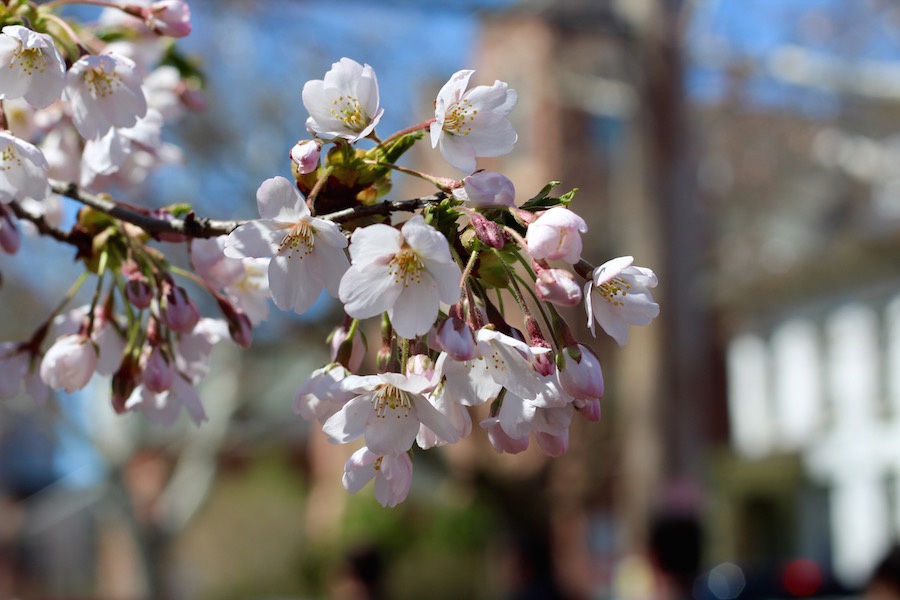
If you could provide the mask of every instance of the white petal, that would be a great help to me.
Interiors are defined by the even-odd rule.
[[[268,274],[269,289],[276,306],[282,310],[293,310],[299,314],[305,313],[315,302],[321,293],[322,285],[308,273],[310,263],[302,259],[300,255],[286,256],[279,254],[272,258],[269,265]]]
[[[284,230],[276,225],[273,221],[263,220],[257,220],[245,223],[236,228],[226,237],[223,250],[225,256],[232,258],[261,258],[270,256],[278,250],[279,244],[284,236]]]
[[[322,428],[323,432],[335,442],[344,443],[351,441],[361,436],[366,429],[366,422],[372,412],[372,399],[371,394],[365,394],[352,399],[333,415],[327,419]]]
[[[391,322],[398,336],[409,339],[426,334],[433,325],[438,314],[439,304],[437,285],[431,277],[423,272],[420,283],[410,283],[407,288],[402,286],[400,295],[388,310]]]
[[[301,216],[309,215],[309,211],[304,200],[293,184],[283,177],[279,176],[265,180],[260,186],[257,192],[257,202],[260,218],[284,222],[295,223]]]

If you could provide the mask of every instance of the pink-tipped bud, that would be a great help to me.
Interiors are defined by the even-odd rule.
[[[561,456],[567,452],[569,444],[569,433],[566,428],[562,433],[555,435],[545,432],[535,432],[535,438],[541,450],[547,455],[554,458]]]
[[[581,344],[564,348],[557,356],[558,378],[560,384],[564,391],[577,400],[592,400],[602,397],[604,390],[604,382],[600,363],[598,358],[590,348]]]
[[[321,146],[319,141],[315,140],[304,140],[299,142],[290,150],[290,158],[298,167],[299,174],[310,174],[318,168]]]
[[[15,254],[19,249],[21,245],[21,233],[12,214],[8,213],[0,205],[0,250],[10,254]]]
[[[441,323],[437,331],[436,341],[440,348],[456,361],[467,361],[476,357],[476,346],[473,331],[466,322],[454,317],[450,317]]]
[[[177,38],[184,37],[190,34],[192,30],[190,19],[191,15],[188,3],[182,0],[162,0],[153,3],[146,11],[145,21],[148,27],[157,34]]]
[[[550,353],[545,353],[541,354],[535,354],[534,357],[533,364],[537,373],[542,376],[550,376],[556,372],[556,367],[554,363],[550,358]]]
[[[252,343],[252,325],[250,320],[245,313],[235,311],[234,316],[227,316],[227,320],[229,333],[233,341],[239,346],[244,349],[249,348]]]
[[[497,249],[501,249],[505,246],[505,241],[503,233],[498,224],[477,213],[472,213],[470,216],[476,236],[482,243],[489,247]]]
[[[40,366],[40,377],[50,387],[55,390],[65,389],[68,394],[85,387],[95,372],[98,359],[98,352],[94,343],[88,336],[81,334],[60,336],[46,352]]]
[[[462,187],[454,189],[453,193],[456,198],[469,202],[471,206],[490,208],[514,207],[515,189],[511,180],[499,173],[482,171],[464,178]]]
[[[122,414],[127,412],[126,405],[127,400],[131,396],[138,384],[138,379],[139,367],[137,362],[130,353],[124,357],[118,369],[114,374],[112,378],[111,391],[111,400],[114,411],[118,414]]]
[[[126,298],[131,305],[138,309],[142,310],[147,308],[151,305],[153,297],[153,290],[145,276],[141,275],[138,277],[132,277],[126,282],[125,289]]]
[[[529,442],[528,437],[517,439],[511,437],[502,429],[498,418],[494,417],[485,420],[481,422],[481,426],[486,429],[489,440],[496,451],[502,453],[517,454],[527,449]]]
[[[199,309],[183,287],[166,284],[161,310],[161,319],[169,329],[181,333],[191,333],[200,319]]]
[[[599,421],[601,417],[601,407],[599,398],[585,401],[575,400],[574,405],[580,414],[587,420],[593,422]]]
[[[142,377],[142,382],[149,391],[156,393],[161,393],[169,390],[172,384],[174,376],[174,368],[171,362],[159,346],[155,346],[146,348],[143,354]]]
[[[570,307],[578,305],[582,298],[582,290],[572,274],[562,269],[540,269],[535,284],[537,296],[543,301],[552,303],[561,306]]]
[[[354,334],[352,340],[348,338],[349,331],[347,327],[341,325],[333,331],[330,339],[331,361],[340,363],[352,373],[358,372],[361,366],[367,349],[362,335],[358,332]]]

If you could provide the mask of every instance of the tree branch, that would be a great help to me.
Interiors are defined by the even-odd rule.
[[[70,198],[112,217],[135,225],[154,237],[164,234],[178,234],[193,238],[210,238],[228,234],[247,220],[224,221],[197,217],[192,211],[183,218],[159,218],[144,209],[132,208],[104,197],[85,191],[76,184],[50,180],[53,192]],[[388,215],[394,212],[412,212],[431,204],[435,204],[450,196],[442,192],[429,196],[400,201],[387,201],[375,204],[349,208],[318,217],[338,223],[344,223],[364,216],[381,215]],[[46,232],[56,238],[61,239],[56,235]],[[34,223],[34,218],[28,218]]]

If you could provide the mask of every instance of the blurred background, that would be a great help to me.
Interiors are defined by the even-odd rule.
[[[255,218],[255,190],[266,177],[290,174],[288,149],[306,135],[300,90],[344,55],[374,67],[385,110],[380,136],[429,118],[437,89],[459,68],[475,68],[475,84],[504,80],[520,94],[512,118],[520,137],[512,155],[478,164],[510,176],[522,202],[552,179],[580,190],[572,206],[590,225],[584,256],[595,264],[627,253],[659,275],[660,317],[621,349],[605,336],[590,342],[602,360],[607,384],[601,423],[574,422],[569,453],[549,460],[535,447],[518,456],[496,455],[481,430],[453,448],[417,454],[409,500],[395,509],[381,509],[369,488],[353,497],[341,488],[342,465],[353,449],[332,445],[293,414],[292,397],[310,372],[328,360],[324,340],[341,309],[326,298],[304,317],[274,312],[246,353],[220,348],[202,394],[211,420],[198,430],[184,420],[168,431],[150,427],[138,415],[114,416],[104,381],[38,409],[27,396],[0,405],[0,598],[339,598],[609,599],[859,597],[900,531],[900,259],[900,53],[900,6],[889,0],[390,0],[375,2],[192,0],[194,32],[180,45],[197,58],[208,79],[207,110],[184,119],[169,138],[184,148],[183,164],[154,175],[137,195],[152,206],[191,201],[199,214],[220,218]],[[69,249],[32,239],[16,257],[4,257],[0,340],[26,339],[78,274]],[[404,163],[437,175],[460,176],[424,143]],[[391,199],[412,198],[432,190],[397,177]],[[566,313],[588,342],[583,311]],[[900,580],[895,560],[879,571]]]

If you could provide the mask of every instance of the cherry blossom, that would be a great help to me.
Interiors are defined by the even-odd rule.
[[[281,176],[264,181],[257,193],[257,203],[261,219],[242,224],[227,237],[224,250],[226,256],[233,258],[274,256],[268,266],[268,285],[273,300],[280,309],[304,313],[310,308],[319,296],[323,287],[331,296],[337,296],[341,279],[349,265],[343,250],[348,244],[336,223],[312,217],[305,201],[292,184]]]
[[[346,57],[335,63],[322,80],[307,81],[302,90],[302,101],[310,116],[306,123],[307,129],[316,136],[325,139],[342,138],[350,142],[354,142],[369,135],[374,129],[383,114],[383,109],[379,105],[379,92],[375,71],[368,65],[361,65],[355,61]]]
[[[383,507],[392,507],[404,501],[408,494],[411,483],[412,471],[412,461],[407,453],[395,455],[379,455],[364,447],[353,453],[346,463],[342,483],[349,493],[355,493],[362,489],[370,480],[375,479],[374,489],[376,499]]]
[[[50,35],[35,32],[25,27],[17,25],[9,25],[2,28],[0,35],[0,99],[23,98],[35,108],[45,108],[60,98],[65,81],[65,63]]]
[[[341,389],[356,393],[355,397],[346,403],[324,423],[323,430],[334,442],[345,443],[364,435],[367,447],[375,453],[382,455],[398,455],[410,449],[417,436],[420,425],[424,424],[442,438],[454,442],[458,440],[458,435],[450,422],[430,404],[423,394],[432,387],[431,381],[419,375],[406,376],[396,373],[382,373],[370,376],[350,375],[342,380]]]
[[[558,359],[559,369],[558,374],[559,382],[565,392],[577,400],[587,401],[602,397],[604,392],[604,382],[600,362],[595,353],[589,347],[580,344],[563,348]]]
[[[460,70],[452,76],[439,92],[435,104],[435,120],[430,126],[431,146],[438,148],[446,160],[454,167],[466,173],[473,173],[476,168],[475,157],[495,157],[510,153],[517,139],[517,135],[507,116],[517,103],[517,95],[505,82],[497,81],[491,86],[478,86],[466,92],[473,70]]]
[[[427,333],[437,317],[440,301],[451,305],[459,299],[461,271],[451,256],[447,239],[431,226],[427,225],[419,214],[405,223],[400,231],[382,223],[355,230],[351,238],[350,251],[352,263],[340,283],[339,296],[348,315],[357,318],[368,318],[386,311],[397,334],[405,338],[410,338]]]
[[[147,111],[147,101],[141,88],[142,80],[134,61],[124,55],[110,54],[84,56],[74,63],[68,72],[63,97],[71,106],[73,123],[83,138],[92,139],[103,136],[113,127],[132,128]]]
[[[653,299],[649,289],[657,286],[657,278],[653,271],[647,268],[632,266],[633,257],[625,256],[613,259],[594,269],[591,280],[585,286],[585,291],[587,318],[592,334],[596,335],[594,327],[594,320],[621,346],[627,342],[629,333],[628,325],[647,325],[659,314],[659,306]]]
[[[563,260],[571,264],[577,263],[581,259],[582,245],[581,235],[587,232],[587,225],[582,218],[567,208],[561,207],[554,207],[541,214],[529,224],[525,238],[529,252],[534,259],[541,260]]]
[[[13,200],[24,200],[28,199],[39,202],[43,201],[50,193],[49,183],[47,175],[48,164],[40,150],[33,145],[4,131],[0,131],[0,202],[7,203]]]
[[[144,384],[138,385],[126,401],[125,410],[142,412],[149,421],[164,427],[170,427],[174,425],[181,413],[183,407],[192,421],[198,427],[208,420],[206,413],[196,389],[182,375],[176,375],[173,379],[170,387],[163,392],[153,392]]]
[[[161,0],[153,3],[145,12],[145,19],[147,26],[157,34],[172,37],[184,37],[190,34],[192,30],[190,19],[191,15],[188,3],[182,0]]]
[[[291,149],[290,154],[291,160],[297,165],[299,174],[306,174],[311,173],[318,168],[321,146],[317,140],[305,140],[303,141],[298,141],[296,145]]]
[[[535,290],[539,299],[561,306],[571,307],[579,304],[582,299],[582,290],[572,274],[562,269],[546,269],[542,268],[537,270],[537,278],[535,282]]]

